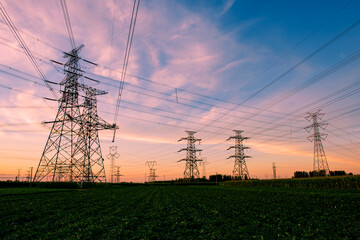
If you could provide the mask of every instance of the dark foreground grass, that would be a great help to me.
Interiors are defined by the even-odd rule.
[[[360,190],[360,175],[348,175],[344,176],[324,177],[303,178],[283,179],[258,180],[236,181],[228,181],[223,184],[229,186],[250,187],[272,187],[295,188],[303,188],[326,189],[353,189]]]
[[[50,191],[35,189],[34,191],[14,189],[0,189],[0,238],[6,239],[190,239],[358,239],[360,235],[360,192],[355,190],[314,190],[304,189],[225,187],[227,186],[140,186],[132,187],[118,187],[80,190]],[[13,194],[8,193],[13,190]]]

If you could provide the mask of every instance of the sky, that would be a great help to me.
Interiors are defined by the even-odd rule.
[[[234,153],[226,149],[234,143],[226,140],[234,134],[233,129],[243,130],[243,136],[250,138],[243,143],[250,148],[246,150],[249,173],[252,178],[269,179],[273,177],[272,165],[275,161],[278,178],[290,178],[295,171],[312,171],[314,144],[306,138],[312,134],[303,129],[312,123],[305,119],[306,113],[320,110],[325,114],[321,120],[329,124],[320,132],[328,135],[323,142],[330,170],[342,170],[360,175],[360,126],[359,122],[360,60],[360,26],[359,19],[360,1],[251,1],[229,0],[209,1],[142,0],[140,4],[117,123],[116,141],[112,143],[113,131],[102,130],[99,134],[108,180],[110,171],[109,147],[116,146],[120,156],[114,165],[121,166],[122,181],[142,182],[149,171],[146,161],[157,161],[155,167],[158,180],[182,178],[186,163],[177,161],[185,157],[185,152],[177,152],[186,145],[178,140],[186,135],[185,130],[197,131],[196,137],[202,139],[198,148],[202,150],[200,158],[207,162],[199,167],[201,177],[217,173],[231,175],[234,165],[233,159],[226,158]],[[1,17],[0,29],[0,180],[14,179],[19,170],[23,179],[31,166],[36,170],[51,128],[41,122],[55,120],[58,102],[44,99],[54,97],[44,84]],[[98,114],[109,123],[113,123],[116,103],[130,22],[133,0],[103,1],[75,0],[66,2],[76,45],[84,44],[80,56],[99,65],[97,66],[80,61],[84,75],[100,81],[96,83],[83,79],[85,83],[109,93],[98,97]],[[50,60],[65,62],[63,52],[70,52],[71,48],[59,0],[40,0],[8,1],[0,0],[47,78],[59,84],[64,78],[63,68]],[[54,85],[59,96],[60,85]]]

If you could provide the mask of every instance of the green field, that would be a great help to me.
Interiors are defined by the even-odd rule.
[[[359,239],[360,233],[360,190],[329,190],[278,188],[265,188],[221,186],[145,186],[115,186],[104,188],[77,190],[6,188],[0,188],[0,238],[5,239],[189,239]]]

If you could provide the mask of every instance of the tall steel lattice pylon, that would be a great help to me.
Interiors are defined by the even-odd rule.
[[[318,128],[322,128],[324,131],[328,123],[324,122],[319,122],[322,118],[325,115],[319,109],[319,111],[312,113],[307,113],[306,117],[305,117],[308,121],[313,122],[312,124],[304,128],[309,132],[313,129],[313,134],[308,137],[309,140],[314,142],[314,157],[313,170],[316,171],[325,171],[326,175],[329,175],[330,172],[324,149],[322,144],[322,140],[325,140],[327,134],[324,134],[320,133],[320,129]]]
[[[107,94],[107,92],[83,85],[80,85],[85,93],[85,102],[81,105],[83,109],[82,115],[80,117],[81,126],[79,139],[76,145],[78,150],[82,153],[83,157],[78,163],[78,165],[82,166],[82,177],[81,182],[92,182],[96,181],[101,182],[106,182],[106,178],[104,165],[104,161],[101,150],[100,141],[98,133],[99,130],[109,129],[115,129],[117,128],[115,124],[110,124],[98,116],[97,111],[97,101],[96,96],[101,95]]]
[[[227,141],[233,139],[235,139],[235,144],[234,146],[230,146],[227,150],[234,148],[235,150],[235,154],[227,158],[228,159],[233,158],[235,159],[234,164],[233,175],[235,179],[239,180],[243,180],[250,179],[249,171],[248,170],[245,159],[251,157],[245,155],[244,150],[250,148],[243,145],[243,140],[250,139],[247,137],[242,137],[241,133],[244,131],[240,130],[232,130],[237,134],[234,136],[232,136],[227,139]]]
[[[117,152],[117,146],[110,146],[109,149],[109,155],[108,153],[107,158],[109,158],[111,162],[110,168],[111,174],[111,183],[115,182],[114,181],[115,167],[115,160],[120,156]]]
[[[64,67],[66,74],[65,79],[59,84],[63,87],[62,96],[59,100],[60,103],[57,114],[54,121],[44,122],[44,124],[53,124],[46,144],[41,157],[38,167],[34,176],[34,181],[40,181],[44,180],[53,181],[77,181],[78,178],[81,178],[81,167],[75,164],[81,159],[81,154],[76,154],[75,151],[74,145],[78,140],[79,133],[81,126],[80,122],[76,120],[80,118],[80,109],[78,101],[79,94],[78,93],[79,66],[78,61],[79,60],[78,53],[83,48],[83,44],[69,53],[64,55],[65,58],[69,58]]]
[[[155,182],[156,180],[156,176],[157,178],[155,171],[156,169],[153,167],[157,164],[156,161],[147,161],[146,164],[149,168],[149,171],[148,182]]]
[[[107,93],[79,83],[79,79],[81,76],[81,70],[78,62],[80,58],[78,55],[83,46],[82,45],[65,54],[65,57],[70,59],[64,64],[65,78],[60,84],[63,88],[58,111],[54,121],[44,123],[53,124],[47,141],[34,177],[34,181],[44,181],[42,180],[55,181],[87,182],[98,181],[102,182],[106,181],[105,173],[98,134],[98,130],[105,129],[113,129],[117,126],[108,124],[97,115],[96,96]],[[85,92],[85,99],[83,103],[79,105],[79,90]]]
[[[120,166],[113,166],[117,169],[116,170],[114,174],[114,178],[115,176],[116,178],[115,177],[116,183],[120,183],[121,182],[120,177],[123,176],[125,176],[120,173]]]
[[[197,139],[194,137],[195,131],[185,131],[188,135],[188,137],[182,138],[177,141],[187,140],[187,147],[180,150],[177,152],[186,151],[187,151],[186,158],[180,160],[177,162],[186,161],[186,164],[184,174],[184,179],[189,180],[200,177],[200,174],[198,169],[197,162],[202,161],[202,160],[197,158],[196,153],[202,151],[201,149],[197,149],[195,145],[196,142],[200,142],[198,143],[200,144],[201,139]]]
[[[206,178],[207,174],[206,176],[206,165],[208,165],[207,158],[202,158],[202,160],[203,161],[199,162],[199,166],[202,166],[202,172],[203,178]]]
[[[276,179],[276,166],[274,161],[273,164],[273,179]]]

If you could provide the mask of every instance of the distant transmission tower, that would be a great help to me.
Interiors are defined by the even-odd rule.
[[[156,177],[154,166],[156,165],[156,161],[147,161],[146,164],[149,168],[150,172],[149,171],[148,182],[155,182],[156,180],[157,175]]]
[[[26,172],[28,173],[26,178],[28,182],[31,182],[32,181],[33,167],[29,167],[31,168]]]
[[[208,164],[207,159],[208,158],[202,158],[202,161],[199,162],[199,166],[202,166],[202,174],[205,179],[207,175],[206,172],[206,165]]]
[[[197,162],[202,160],[197,158],[196,156],[196,152],[199,152],[203,150],[199,149],[196,149],[195,144],[198,141],[200,144],[201,139],[197,139],[194,137],[195,131],[185,131],[188,135],[188,137],[182,138],[177,141],[187,140],[187,147],[180,150],[177,152],[186,151],[187,151],[186,158],[179,160],[178,162],[182,161],[186,161],[186,164],[184,174],[184,179],[190,180],[195,178],[199,178],[200,174],[198,169]]]
[[[113,166],[117,169],[116,170],[114,174],[115,179],[116,183],[120,183],[120,177],[123,176],[120,172],[120,166]]]
[[[276,169],[275,162],[273,162],[273,179],[276,179]]]
[[[109,147],[109,154],[107,156],[111,161],[111,181],[113,184],[114,180],[114,176],[115,172],[114,174],[115,159],[116,159],[120,156],[117,152],[117,146],[113,146]]]
[[[321,134],[319,128],[322,128],[324,131],[328,123],[324,122],[319,122],[325,114],[320,111],[321,110],[318,111],[314,113],[307,113],[306,117],[305,117],[308,121],[313,122],[313,123],[305,128],[309,133],[312,129],[313,130],[313,134],[308,137],[308,138],[311,142],[314,141],[314,157],[313,170],[315,171],[319,171],[324,170],[327,176],[330,172],[324,149],[322,144],[322,140],[325,140],[327,134]]]
[[[102,182],[106,181],[105,177],[105,173],[98,134],[98,130],[107,129],[113,129],[117,126],[108,124],[97,115],[97,106],[96,96],[106,93],[79,83],[79,78],[83,75],[78,62],[80,58],[78,55],[83,46],[82,45],[65,54],[64,57],[69,58],[66,64],[64,64],[65,78],[60,84],[63,88],[58,111],[54,121],[43,123],[47,124],[51,123],[52,127],[38,166],[34,176],[34,181],[41,181],[45,179],[52,181],[58,181],[85,182],[98,181]],[[84,91],[85,95],[84,103],[79,104],[79,90]],[[83,109],[82,114],[79,108]]]
[[[19,168],[18,167],[18,172],[16,177],[15,180],[16,181],[20,181],[20,173],[21,169]]]
[[[243,140],[248,139],[250,138],[246,137],[241,137],[242,130],[232,130],[237,134],[234,136],[232,136],[227,139],[227,141],[233,139],[235,139],[235,144],[234,146],[230,146],[227,150],[234,148],[235,150],[235,154],[226,159],[235,158],[233,173],[234,178],[239,180],[250,179],[250,176],[247,167],[245,159],[250,157],[251,156],[246,156],[244,152],[244,149],[248,149],[250,147],[245,147],[243,144]]]

